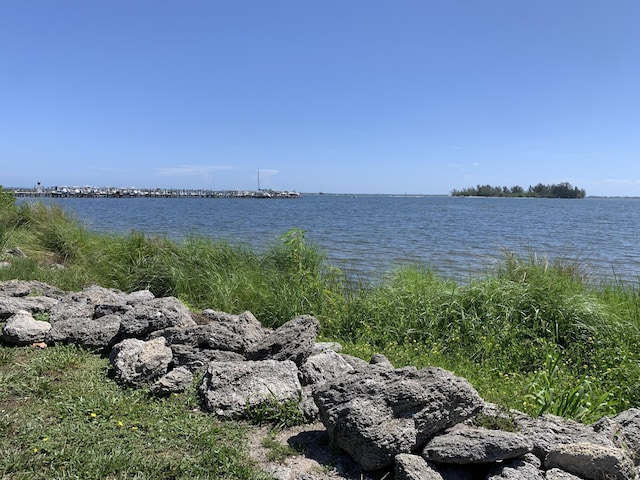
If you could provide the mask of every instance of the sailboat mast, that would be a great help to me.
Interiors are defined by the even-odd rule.
[[[260,188],[260,169],[258,169],[258,191],[262,190]]]

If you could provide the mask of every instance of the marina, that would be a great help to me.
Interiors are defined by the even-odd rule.
[[[52,187],[43,187],[39,186],[32,188],[9,188],[17,197],[70,198],[298,198],[302,195],[296,191],[285,191],[269,189],[247,190],[216,190],[194,189],[141,188],[131,187],[127,188],[113,187],[93,187],[89,186],[79,187],[56,186]]]

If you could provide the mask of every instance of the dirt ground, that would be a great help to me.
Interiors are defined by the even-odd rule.
[[[347,454],[332,446],[324,425],[320,422],[276,431],[268,427],[254,427],[248,441],[249,453],[262,469],[270,473],[279,480],[389,480],[393,478],[391,472],[362,472],[358,465]],[[274,448],[264,444],[273,443],[277,445],[292,447],[293,451],[288,454],[276,459],[269,459],[268,455],[274,452]],[[265,438],[275,441],[271,442],[265,442]]]

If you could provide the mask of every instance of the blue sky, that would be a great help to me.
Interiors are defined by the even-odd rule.
[[[569,182],[587,190],[588,195],[640,195],[640,3],[636,0],[433,0],[235,0],[231,1],[97,0],[4,0],[0,5],[0,184],[6,186],[56,185],[230,189],[256,189],[258,169],[262,187],[310,192],[443,194],[475,184],[516,185]]]

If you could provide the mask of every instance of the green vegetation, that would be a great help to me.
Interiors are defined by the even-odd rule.
[[[107,378],[108,360],[75,348],[62,346],[40,350],[29,348],[0,348],[0,477],[4,479],[186,479],[228,479],[265,480],[272,478],[260,472],[247,457],[245,443],[245,427],[229,422],[221,423],[209,415],[197,412],[195,387],[191,391],[165,399],[154,398],[142,390],[124,389]]]
[[[548,198],[584,198],[586,195],[586,191],[577,187],[573,187],[570,183],[564,182],[559,184],[543,185],[541,182],[534,186],[530,186],[527,190],[520,186],[507,187],[503,186],[479,185],[475,187],[470,187],[459,190],[454,189],[451,193],[452,196],[471,196],[494,197],[525,197]]]
[[[41,280],[67,290],[78,290],[93,283],[127,291],[148,288],[156,295],[174,295],[194,309],[213,308],[233,313],[250,310],[266,325],[275,328],[299,314],[313,314],[320,320],[322,339],[342,342],[345,352],[365,358],[383,352],[395,365],[440,366],[467,378],[486,400],[535,415],[550,412],[587,422],[640,404],[640,291],[636,285],[588,283],[578,263],[552,262],[520,258],[507,253],[501,267],[465,285],[441,278],[429,269],[401,268],[372,286],[350,281],[338,270],[327,265],[321,252],[307,242],[302,231],[293,229],[264,251],[193,236],[179,243],[137,232],[120,237],[89,232],[57,207],[26,203],[18,206],[0,190],[1,251],[19,247],[27,257],[4,257],[11,265],[0,270],[0,280],[25,279]],[[108,377],[108,361],[74,348],[16,349],[0,347],[0,477],[11,478],[261,478],[236,443],[244,430],[237,424],[220,425],[209,416],[192,411],[199,403],[194,391],[164,399],[149,398],[144,392],[121,389]],[[254,422],[286,426],[300,421],[291,405],[268,405],[250,412]]]

